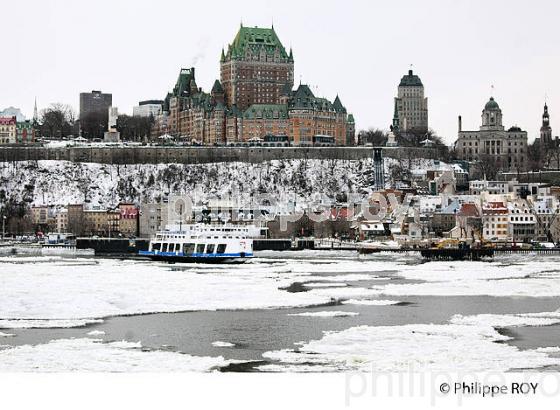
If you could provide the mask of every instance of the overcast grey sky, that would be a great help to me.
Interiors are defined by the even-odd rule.
[[[411,64],[423,82],[429,99],[429,125],[450,143],[456,139],[458,114],[463,115],[463,129],[478,129],[482,108],[495,85],[494,95],[503,110],[505,127],[516,124],[529,132],[530,142],[538,133],[546,93],[554,135],[560,134],[560,52],[558,27],[560,1],[448,1],[442,0],[402,1],[325,1],[259,0],[255,1],[103,0],[89,1],[51,0],[3,0],[0,31],[3,47],[0,69],[0,109],[12,105],[20,108],[31,118],[35,95],[40,109],[53,102],[69,103],[78,109],[79,92],[95,89],[113,93],[113,102],[121,112],[130,113],[139,100],[161,98],[172,88],[181,67],[196,66],[197,84],[209,92],[215,78],[219,78],[220,49],[233,40],[241,21],[248,26],[274,26],[285,47],[293,46],[296,82],[309,83],[317,94],[333,99],[338,92],[343,103],[355,116],[358,129],[373,127],[388,128],[392,118],[393,102],[399,80]]]

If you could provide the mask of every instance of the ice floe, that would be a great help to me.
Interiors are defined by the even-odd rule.
[[[542,313],[506,314],[484,314],[465,316],[459,314],[455,315],[451,318],[450,322],[455,324],[476,325],[485,326],[483,325],[491,326],[496,328],[507,327],[536,326],[547,326],[560,323],[560,312],[544,312]]]
[[[315,317],[319,317],[323,318],[334,317],[343,317],[356,316],[360,314],[358,312],[340,311],[319,311],[317,312],[304,312],[300,313],[288,314],[288,316],[292,316]]]
[[[283,258],[259,257],[247,264],[235,266],[171,265],[133,260],[35,258],[36,263],[19,264],[0,260],[0,328],[47,327],[62,327],[83,326],[109,316],[149,313],[231,309],[259,309],[318,306],[336,301],[378,299],[398,299],[410,295],[477,295],[538,297],[543,296],[560,296],[560,273],[555,267],[560,261],[558,257],[534,258],[530,257],[497,258],[492,262],[439,262],[419,263],[419,259],[401,255],[381,256],[375,255],[370,259],[359,259],[355,253],[332,251],[304,251],[283,253]],[[301,283],[306,291],[289,292],[285,289],[295,282]],[[386,279],[400,277],[414,281],[409,284]],[[372,306],[381,302],[360,302],[359,304]],[[374,285],[362,283],[369,280],[376,281]]]
[[[44,344],[19,346],[0,350],[0,372],[66,372],[71,371],[108,372],[159,372],[192,371],[203,372],[212,371],[229,364],[223,357],[202,357],[166,351],[143,351],[140,343],[122,342],[103,343],[99,340],[87,338],[81,339],[60,339]]]
[[[392,300],[382,300],[362,299],[349,299],[342,302],[344,304],[364,305],[369,306],[378,306],[395,305],[401,303],[400,301]]]
[[[526,350],[521,350],[514,346],[504,343],[512,338],[498,332],[496,329],[508,326],[544,326],[560,323],[560,312],[543,312],[537,313],[500,315],[496,314],[485,314],[468,316],[454,315],[448,324],[411,324],[396,326],[359,326],[340,331],[326,331],[321,339],[297,344],[297,348],[267,352],[262,355],[273,363],[258,367],[263,371],[280,371],[317,372],[349,370],[382,372],[427,371],[481,372],[486,371],[501,371],[528,369],[536,369],[548,366],[560,366],[560,358],[553,355],[560,352],[560,348],[555,346]]]
[[[235,344],[233,343],[222,341],[215,341],[211,343],[212,346],[217,347],[224,347],[226,348],[235,347]]]
[[[326,283],[320,282],[308,282],[310,283],[306,283],[302,284],[306,287],[313,288],[317,288],[338,287],[344,287],[348,285],[346,283],[330,282],[324,282]]]
[[[88,336],[98,336],[105,335],[105,332],[103,331],[98,330],[94,330],[87,333]]]
[[[372,287],[379,295],[398,296],[416,295],[421,296],[429,295],[444,296],[465,296],[484,295],[500,297],[549,297],[560,296],[560,269],[554,267],[560,264],[560,258],[553,256],[538,257],[526,255],[507,258],[496,257],[494,261],[488,262],[461,261],[451,262],[433,262],[418,264],[399,265],[399,276],[409,279],[423,282],[398,284],[392,283],[376,285]]]
[[[381,260],[365,262],[358,259],[356,253],[333,251],[303,251],[283,253],[283,259],[256,258],[250,263],[238,266],[172,265],[142,261],[99,259],[72,259],[37,257],[24,264],[12,263],[16,258],[0,260],[0,328],[49,327],[64,327],[83,326],[109,316],[149,313],[232,309],[260,309],[316,306],[350,298],[365,298],[378,295],[379,291],[362,287],[349,286],[352,282],[379,279],[380,273],[395,272],[396,260]],[[286,292],[286,287],[298,281],[306,284],[307,292]]]
[[[5,328],[5,329],[28,328],[63,328],[80,327],[96,323],[102,323],[103,319],[0,319],[0,329]]]

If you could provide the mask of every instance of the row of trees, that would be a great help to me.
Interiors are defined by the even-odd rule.
[[[441,137],[436,134],[433,130],[430,129],[426,132],[409,131],[395,134],[398,145],[408,147],[421,147],[424,140],[428,138],[437,146],[445,147],[446,146]],[[386,131],[376,128],[371,128],[367,130],[361,130],[358,134],[358,144],[361,145],[370,144],[374,146],[384,146],[388,139],[388,134]]]
[[[41,136],[52,139],[56,139],[65,138],[71,136],[78,136],[81,128],[83,136],[87,138],[103,138],[103,133],[107,128],[107,115],[93,114],[79,120],[76,113],[70,105],[59,103],[55,103],[46,108],[41,111],[37,126]],[[121,134],[121,139],[129,141],[141,141],[150,135],[150,131],[154,121],[154,117],[137,117],[125,115],[120,115],[117,120],[117,129]]]

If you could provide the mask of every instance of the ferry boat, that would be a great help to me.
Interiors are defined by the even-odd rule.
[[[253,236],[255,227],[239,225],[213,225],[195,224],[182,226],[177,230],[169,230],[158,232],[150,241],[148,251],[139,251],[139,255],[146,256],[157,261],[211,263],[242,263],[253,257]]]

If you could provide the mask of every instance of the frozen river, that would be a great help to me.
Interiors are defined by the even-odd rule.
[[[469,371],[543,369],[559,369],[560,347],[560,258],[553,256],[506,256],[490,262],[424,262],[416,255],[383,254],[358,257],[354,252],[306,251],[298,252],[264,252],[246,265],[173,265],[143,261],[107,259],[0,258],[0,371],[61,371],[72,370],[99,371],[315,371],[374,370],[379,371],[438,370]]]

